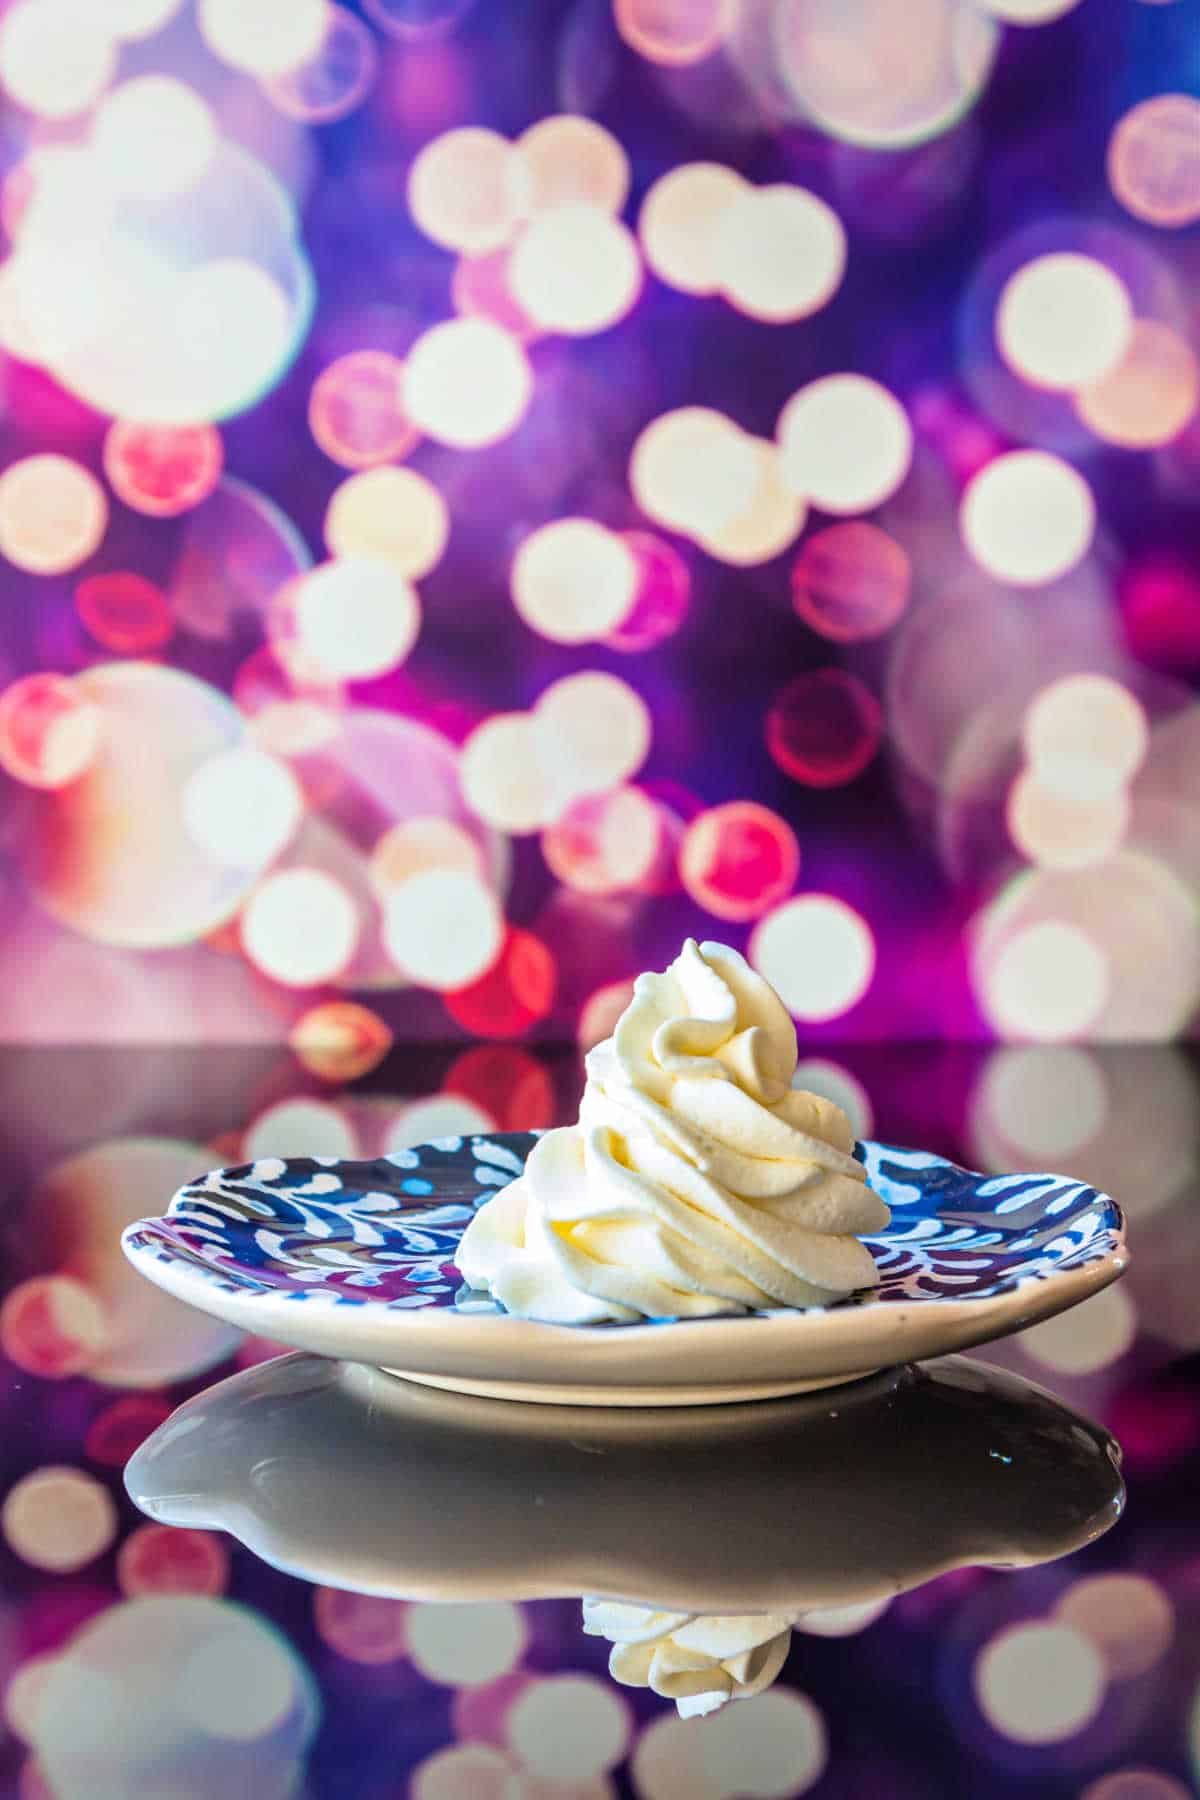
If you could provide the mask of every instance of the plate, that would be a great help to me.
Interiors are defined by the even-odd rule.
[[[777,1309],[741,1316],[584,1326],[554,1325],[515,1317],[464,1283],[452,1261],[461,1233],[476,1207],[520,1172],[536,1133],[447,1138],[370,1161],[271,1158],[206,1175],[178,1192],[165,1217],[140,1221],[123,1233],[124,1253],[147,1278],[176,1297],[251,1333],[331,1358],[370,1365],[428,1384],[486,1396],[571,1404],[660,1406],[771,1398],[852,1380],[887,1366],[949,1353],[1010,1333],[1071,1306],[1119,1277],[1127,1263],[1122,1214],[1114,1201],[1084,1183],[1052,1174],[982,1175],[934,1155],[867,1141],[855,1147],[871,1184],[893,1211],[889,1230],[867,1240],[880,1270],[880,1284],[825,1308]]]
[[[186,1402],[132,1455],[125,1484],[137,1507],[161,1523],[229,1531],[265,1561],[320,1585],[411,1600],[463,1602],[592,1596],[700,1613],[794,1612],[867,1603],[966,1565],[1028,1566],[1075,1551],[1115,1524],[1123,1504],[1119,1451],[1109,1433],[1030,1381],[959,1357],[891,1371],[834,1392],[744,1406],[668,1410],[529,1406],[430,1390],[354,1365],[294,1353],[239,1373]]]

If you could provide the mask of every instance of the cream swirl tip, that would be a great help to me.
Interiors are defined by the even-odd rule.
[[[835,1104],[791,1087],[798,1052],[793,1021],[773,989],[731,947],[689,939],[666,972],[642,974],[612,1036],[590,1051],[578,1125],[547,1132],[533,1148],[522,1175],[479,1208],[460,1241],[457,1264],[470,1286],[485,1289],[514,1314],[565,1324],[695,1316],[826,1304],[877,1281],[875,1263],[860,1235],[881,1230],[891,1217],[854,1158],[850,1122]]]

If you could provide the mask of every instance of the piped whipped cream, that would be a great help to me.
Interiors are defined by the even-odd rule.
[[[625,1686],[644,1687],[675,1701],[679,1714],[685,1718],[710,1713],[732,1700],[748,1698],[765,1690],[777,1679],[789,1651],[794,1620],[791,1616],[758,1614],[731,1616],[658,1611],[640,1605],[583,1597],[583,1625],[586,1635],[603,1636],[612,1643],[608,1668],[613,1679]]]
[[[578,1125],[546,1132],[530,1153],[523,1174],[480,1207],[461,1238],[456,1263],[470,1286],[487,1290],[513,1314],[553,1322],[586,1324],[824,1305],[878,1281],[874,1260],[859,1235],[883,1230],[891,1216],[853,1155],[853,1131],[835,1103],[791,1087],[798,1055],[793,1021],[775,991],[730,947],[690,939],[664,974],[642,974],[612,1036],[590,1051]]]

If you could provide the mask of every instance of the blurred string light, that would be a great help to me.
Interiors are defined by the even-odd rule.
[[[419,231],[443,248],[477,256],[509,245],[528,207],[527,179],[523,161],[511,143],[499,133],[483,127],[459,127],[432,139],[418,154],[409,173],[407,189],[408,206]]]
[[[189,835],[216,862],[235,868],[259,869],[276,858],[293,836],[304,813],[304,798],[300,785],[287,763],[254,747],[240,747],[222,752],[199,765],[189,777],[181,793],[181,815]]]
[[[791,577],[794,608],[802,620],[820,635],[839,643],[856,642],[881,636],[897,622],[908,604],[912,579],[911,561],[903,546],[876,525],[862,520],[828,526],[808,538],[794,561]]]
[[[628,616],[637,598],[639,567],[633,549],[618,535],[586,517],[558,519],[533,531],[520,543],[512,564],[510,580],[513,603],[522,620],[540,635],[558,643],[575,644],[606,638]]]
[[[324,518],[324,538],[331,557],[366,557],[391,563],[408,580],[422,579],[438,564],[445,550],[450,530],[449,510],[440,490],[424,476],[407,468],[381,467],[363,471],[344,480],[332,495]]]
[[[213,425],[179,426],[147,426],[119,419],[111,425],[104,439],[103,460],[105,474],[118,497],[133,509],[153,517],[173,517],[197,505],[215,489],[223,470],[224,450],[220,434]]]
[[[580,1783],[598,1778],[626,1757],[631,1735],[632,1717],[627,1703],[615,1686],[594,1676],[568,1673],[533,1679],[516,1698],[505,1719],[508,1744],[534,1776],[551,1783]]]
[[[873,980],[876,963],[875,940],[866,919],[834,895],[806,894],[785,902],[760,921],[751,937],[749,953],[752,964],[775,987],[794,1016],[808,1023],[822,1023],[846,1014],[864,997]]]
[[[659,850],[662,830],[658,809],[647,795],[635,787],[624,787],[575,800],[541,835],[541,849],[552,875],[566,886],[587,893],[601,894],[617,892],[637,885],[653,869]]]
[[[884,725],[883,710],[872,692],[861,679],[839,668],[826,668],[798,676],[784,686],[772,700],[765,721],[766,746],[777,765],[796,781],[815,788],[837,787],[853,780],[871,764],[882,740]]]
[[[408,1608],[406,1623],[407,1649],[414,1666],[429,1680],[458,1687],[479,1685],[495,1679],[516,1665],[524,1650],[528,1634],[524,1611],[510,1602],[495,1601],[455,1604],[416,1603]]]
[[[1021,1332],[1017,1340],[1022,1351],[1035,1363],[1056,1373],[1077,1376],[1092,1374],[1119,1361],[1133,1345],[1137,1336],[1137,1312],[1128,1292],[1122,1288],[1105,1291],[1088,1298],[1080,1307],[1070,1329],[1064,1329],[1059,1318],[1045,1320]]]
[[[617,29],[627,44],[650,62],[666,66],[685,66],[702,61],[717,49],[734,18],[733,0],[613,0],[613,14]]]
[[[404,458],[419,441],[419,433],[404,411],[404,363],[398,358],[382,351],[364,350],[343,355],[327,365],[313,383],[309,401],[309,426],[316,443],[330,458],[345,468],[362,469]]]
[[[626,226],[602,206],[578,203],[550,208],[534,217],[518,238],[507,264],[507,279],[516,304],[539,328],[572,336],[589,335],[606,330],[626,315],[639,295],[642,273],[636,241]]]
[[[596,121],[578,114],[553,114],[528,127],[516,140],[515,149],[523,172],[521,179],[523,204],[531,215],[568,205],[588,205],[615,216],[621,213],[629,193],[631,174],[628,155],[618,139]]]
[[[984,11],[1007,23],[1030,26],[1048,23],[1065,15],[1079,4],[1081,0],[983,0]]]
[[[1175,1630],[1175,1612],[1165,1587],[1148,1576],[1131,1571],[1115,1570],[1088,1576],[1074,1582],[1055,1607],[1055,1615],[1091,1640],[1104,1657],[1110,1681],[1128,1681],[1144,1673],[1161,1660],[1171,1646]]]
[[[707,1800],[732,1800],[746,1792],[750,1781],[759,1800],[783,1800],[806,1793],[820,1782],[830,1762],[829,1736],[823,1715],[806,1693],[779,1686],[703,1717],[683,1720],[670,1710],[656,1714],[642,1730],[630,1761],[635,1789],[643,1800],[673,1800],[682,1791],[705,1795]]]
[[[1008,830],[1014,844],[1030,861],[1047,868],[1082,868],[1102,863],[1121,844],[1129,824],[1131,808],[1126,793],[1119,787],[1107,793],[1084,797],[1063,793],[1060,789],[1046,783],[1036,768],[1025,768],[1009,789],[1006,813]]]
[[[0,554],[21,569],[39,575],[58,575],[81,565],[98,549],[108,525],[108,503],[102,487],[87,468],[67,457],[47,452],[10,463],[0,476]]]
[[[146,1523],[135,1528],[123,1541],[117,1555],[117,1579],[122,1592],[127,1597],[152,1594],[222,1594],[228,1586],[231,1560],[229,1551],[219,1537],[207,1531]]]
[[[327,124],[347,116],[365,99],[375,82],[380,65],[375,37],[361,19],[342,5],[325,4],[322,38],[314,51],[295,67],[266,79],[263,89],[276,107],[290,117],[309,124]]]
[[[743,517],[753,504],[761,473],[761,461],[755,441],[724,414],[709,407],[689,406],[659,415],[643,430],[633,445],[628,472],[633,495],[643,512],[660,524],[698,538],[717,535]]]
[[[438,37],[453,30],[471,11],[476,0],[364,0],[364,10],[374,23],[387,33],[402,40],[415,40]]]
[[[1118,681],[1101,674],[1078,674],[1060,678],[1040,691],[1024,716],[1023,739],[1026,755],[1042,783],[1064,795],[1080,799],[1099,798],[1119,791],[1136,773],[1148,751],[1149,729],[1145,711],[1133,693]]]
[[[636,690],[620,678],[597,670],[566,676],[544,688],[534,707],[536,727],[567,798],[610,789],[635,775],[648,755],[652,736],[651,711]]]
[[[817,1094],[834,1102],[847,1114],[856,1138],[860,1140],[871,1136],[874,1124],[874,1116],[870,1096],[864,1084],[842,1064],[823,1057],[801,1058],[793,1075],[792,1084],[796,1089]]]
[[[782,479],[791,490],[829,513],[844,514],[869,511],[893,494],[907,475],[912,455],[912,430],[903,407],[883,385],[855,373],[825,376],[800,389],[786,402],[776,426]]]
[[[1137,219],[1164,229],[1179,229],[1200,221],[1200,99],[1183,93],[1164,93],[1141,101],[1124,114],[1111,133],[1108,149],[1108,178],[1116,199]]]
[[[558,986],[558,967],[552,951],[536,934],[520,927],[508,926],[497,959],[481,977],[470,984],[443,994],[446,1011],[469,1035],[488,1038],[513,1038],[524,1034],[552,1013]]]
[[[115,1505],[107,1489],[95,1478],[71,1467],[45,1466],[24,1477],[9,1489],[0,1512],[0,1530],[10,1550],[26,1563],[43,1570],[61,1574],[83,1568],[108,1549],[116,1536],[118,1523]]]
[[[303,65],[319,52],[325,29],[325,0],[197,0],[197,23],[211,52],[236,69],[260,77],[280,76]]]
[[[1103,1701],[1106,1683],[1103,1660],[1089,1639],[1069,1625],[1055,1622],[1032,1621],[1009,1626],[986,1643],[975,1665],[973,1676],[976,1701],[991,1725],[1005,1737],[1027,1745],[1055,1744],[1075,1736],[1095,1718]]]
[[[802,529],[806,511],[805,502],[785,485],[781,471],[781,458],[772,440],[751,438],[758,463],[758,478],[746,509],[718,531],[704,534],[699,541],[712,557],[736,567],[749,567],[769,561],[789,548]]]
[[[264,974],[288,987],[309,987],[333,980],[346,969],[354,954],[360,928],[359,916],[348,893],[331,877],[316,869],[292,868],[268,876],[251,894],[240,916],[241,943],[248,959]]]
[[[733,169],[721,163],[697,162],[675,166],[653,182],[643,201],[638,223],[640,241],[648,265],[662,281],[686,293],[698,296],[718,293],[721,285],[718,251],[719,226],[735,201],[750,191],[750,184]]]
[[[733,801],[703,811],[689,824],[680,845],[678,867],[683,887],[695,902],[716,917],[734,922],[758,918],[791,891],[800,872],[800,849],[793,830],[776,812],[753,801]]]
[[[251,1160],[278,1155],[295,1156],[327,1155],[348,1159],[359,1155],[359,1144],[352,1125],[343,1108],[320,1099],[297,1097],[266,1107],[252,1119],[244,1135],[240,1154]]]
[[[474,729],[463,745],[460,767],[463,798],[480,819],[504,832],[520,835],[538,831],[558,815],[566,798],[534,717],[525,713],[496,713]]]
[[[367,874],[377,894],[384,899],[411,876],[434,869],[447,869],[477,875],[484,873],[484,859],[478,843],[460,826],[450,819],[434,815],[408,818],[390,827],[379,839],[372,850]]]
[[[476,449],[497,442],[515,430],[527,410],[533,391],[533,373],[520,343],[496,324],[481,318],[461,318],[434,325],[415,341],[406,360],[402,404],[415,427],[440,443],[459,449]]]
[[[383,674],[402,665],[416,641],[421,625],[420,603],[415,590],[391,560],[357,554],[333,557],[289,586],[278,598],[274,612],[273,639],[285,661],[295,651],[302,669],[337,679],[360,680]]]
[[[136,41],[152,36],[164,28],[180,10],[183,0],[98,0],[95,10],[113,36],[121,40]]]
[[[106,1344],[109,1332],[104,1310],[87,1287],[67,1274],[33,1276],[11,1288],[0,1305],[0,1349],[19,1368],[44,1379],[63,1379],[85,1372]]]
[[[384,902],[383,942],[396,967],[412,982],[439,990],[463,987],[480,978],[495,963],[503,943],[503,917],[494,893],[477,875],[463,870],[436,868],[414,874],[387,892]]]
[[[0,693],[0,764],[11,777],[29,787],[51,789],[64,787],[80,778],[94,759],[100,746],[103,727],[100,710],[70,678],[49,674],[36,674],[20,678]]]
[[[86,111],[99,98],[115,74],[117,65],[115,34],[95,12],[81,10],[69,0],[16,0],[0,20],[0,82],[11,98],[34,115],[52,121],[67,119]]]
[[[378,1666],[392,1662],[405,1655],[407,1646],[406,1622],[408,1607],[405,1602],[383,1596],[358,1594],[319,1586],[313,1593],[313,1623],[320,1639],[340,1656],[361,1665]]]
[[[150,74],[128,80],[109,92],[97,108],[92,122],[91,149],[93,160],[116,191],[160,200],[188,189],[201,177],[217,149],[218,130],[214,115],[205,100],[185,83],[165,75]]]
[[[1023,586],[1045,585],[1068,573],[1087,553],[1096,526],[1095,505],[1090,488],[1081,475],[1062,459],[1039,449],[1007,452],[991,460],[967,485],[960,508],[960,526],[967,549],[978,564],[994,578]]]
[[[541,327],[527,314],[514,297],[508,279],[509,249],[505,249],[482,256],[459,256],[451,280],[451,300],[457,314],[488,320],[524,344],[541,336]]]
[[[1034,384],[1053,390],[1071,390],[1100,379],[1117,366],[1129,345],[1134,323],[1130,298],[1120,278],[1096,259],[1067,251],[1035,258],[1012,274],[1001,293],[994,324],[1000,352],[1013,370]]]
[[[682,625],[689,610],[691,595],[691,574],[687,563],[673,544],[651,532],[635,530],[618,534],[633,553],[637,567],[636,591],[631,606],[604,640],[609,647],[628,653],[644,651],[672,636]]]

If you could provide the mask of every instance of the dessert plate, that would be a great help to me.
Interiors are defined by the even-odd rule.
[[[672,1405],[770,1398],[850,1381],[889,1365],[947,1353],[1002,1336],[1064,1309],[1117,1279],[1127,1264],[1121,1211],[1113,1200],[1080,1182],[1049,1174],[982,1176],[931,1154],[866,1141],[856,1147],[872,1185],[893,1211],[889,1230],[868,1240],[880,1271],[880,1284],[827,1308],[771,1310],[743,1316],[591,1326],[554,1325],[515,1317],[463,1283],[452,1257],[473,1210],[520,1172],[536,1133],[445,1138],[372,1161],[274,1158],[211,1173],[181,1189],[164,1217],[137,1222],[123,1233],[124,1253],[147,1278],[178,1298],[249,1332],[331,1358],[370,1365],[415,1381],[485,1396],[575,1404]]]
[[[1028,1566],[1065,1555],[1100,1537],[1120,1516],[1124,1496],[1117,1445],[1107,1432],[1029,1381],[959,1357],[891,1371],[838,1391],[751,1405],[664,1411],[529,1406],[420,1388],[372,1369],[295,1353],[253,1366],[187,1401],[134,1454],[125,1470],[126,1490],[145,1514],[170,1525],[227,1530],[271,1565],[325,1586],[412,1600],[463,1602],[589,1595],[700,1614],[790,1613],[859,1604],[907,1590],[949,1569],[970,1565]]]

